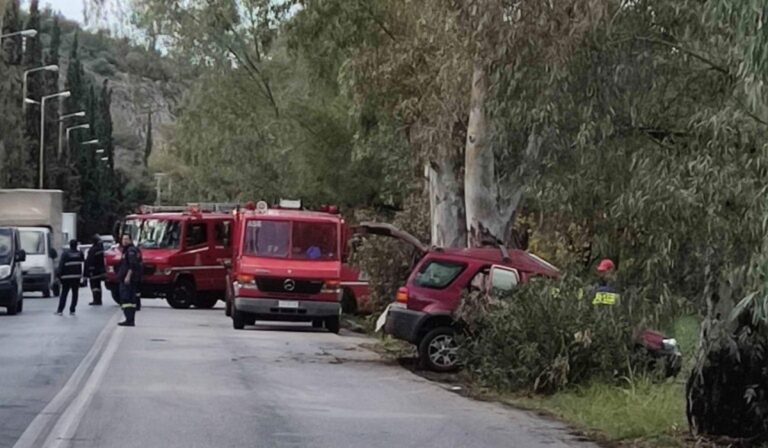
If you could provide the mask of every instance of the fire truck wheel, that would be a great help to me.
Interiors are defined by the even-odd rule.
[[[352,315],[357,314],[357,303],[356,299],[351,291],[345,288],[344,290],[341,302],[342,311],[344,314],[348,314]]]
[[[201,309],[211,309],[215,307],[218,301],[218,299],[214,297],[205,297],[201,298],[197,298],[195,301],[194,306]]]
[[[190,281],[185,279],[180,279],[175,285],[171,295],[167,299],[168,304],[175,309],[188,309],[192,305],[195,294],[194,284]]]
[[[333,316],[335,317],[330,317],[325,319],[325,325],[326,329],[335,334],[338,334],[340,330],[340,320],[339,316]]]
[[[233,328],[236,330],[240,330],[244,329],[245,325],[245,318],[241,312],[239,312],[236,308],[232,308],[232,318]]]

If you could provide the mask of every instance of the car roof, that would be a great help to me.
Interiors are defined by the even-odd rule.
[[[456,261],[473,262],[478,262],[504,266],[516,269],[522,272],[526,272],[549,277],[557,277],[560,273],[558,269],[549,263],[538,257],[525,251],[516,249],[507,249],[507,256],[498,248],[436,248],[429,251],[427,257],[432,256],[439,257],[443,255]]]
[[[339,223],[342,219],[340,215],[321,212],[302,210],[280,209],[269,209],[263,212],[253,211],[247,211],[242,215],[247,219],[292,220]]]

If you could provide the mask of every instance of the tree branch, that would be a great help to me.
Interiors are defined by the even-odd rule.
[[[667,46],[667,47],[675,49],[708,65],[715,70],[727,75],[725,76],[731,77],[731,73],[727,69],[711,60],[691,50],[685,48],[677,44],[661,39],[637,36],[635,39],[640,41]]]

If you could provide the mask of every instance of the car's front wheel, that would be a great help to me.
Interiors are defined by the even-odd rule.
[[[243,313],[238,310],[234,307],[232,307],[231,317],[232,317],[233,328],[236,330],[240,330],[244,329],[246,324],[245,320],[245,316],[243,316]]]
[[[459,366],[458,345],[456,338],[456,330],[450,327],[438,327],[428,332],[424,337],[419,344],[419,359],[422,366],[427,369],[437,372],[448,372],[456,370]]]

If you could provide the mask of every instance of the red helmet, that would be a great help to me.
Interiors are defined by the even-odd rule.
[[[616,269],[615,268],[615,263],[610,259],[605,258],[607,259],[602,259],[599,263],[597,267],[597,271],[600,272],[605,272]]]

